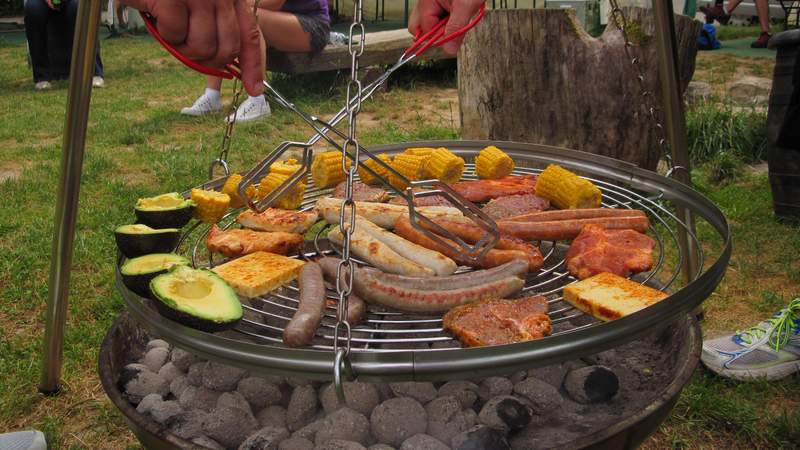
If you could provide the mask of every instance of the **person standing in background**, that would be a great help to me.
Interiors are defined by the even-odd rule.
[[[723,0],[715,0],[714,6],[704,6],[700,7],[700,11],[704,13],[706,17],[719,22],[720,24],[725,25],[729,22],[733,11],[738,7],[742,0],[729,0],[726,6],[723,4]],[[761,30],[758,39],[751,44],[751,48],[766,48],[771,36],[769,32],[769,0],[754,0]]]
[[[70,58],[78,6],[78,0],[25,0],[24,11],[25,30],[28,43],[34,81],[36,90],[46,90],[52,87],[51,82],[54,76],[53,69],[48,52],[48,25],[56,26],[64,33],[59,37],[68,40],[67,49],[69,53],[68,58]],[[94,76],[92,82],[93,87],[99,88],[104,86],[103,67],[98,46],[95,63]]]

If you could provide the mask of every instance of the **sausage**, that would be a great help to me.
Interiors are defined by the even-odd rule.
[[[597,208],[590,208],[586,209],[574,209],[556,210],[537,212],[502,219],[506,221],[537,222],[567,220],[571,220],[606,217],[647,217],[643,211],[631,209]]]
[[[350,244],[350,248],[353,254],[386,272],[396,273],[405,275],[434,276],[434,271],[400,255],[387,245],[376,239],[361,227],[356,226],[351,236]],[[327,234],[330,241],[339,245],[343,245],[344,237],[339,227],[336,227]]]
[[[442,312],[459,305],[488,298],[501,298],[509,296],[522,289],[524,282],[518,275],[524,273],[527,267],[526,261],[518,260],[497,268],[438,278],[408,277],[386,274],[372,268],[355,268],[354,287],[357,293],[368,302],[411,312]],[[330,257],[320,258],[319,263],[327,277],[335,278],[339,259]]]
[[[364,271],[379,281],[399,287],[412,289],[431,290],[448,290],[473,287],[512,276],[523,277],[529,268],[526,261],[517,259],[493,268],[431,279],[432,278],[411,277],[384,273],[372,268],[363,268],[359,270]]]
[[[365,231],[374,238],[385,244],[400,255],[434,271],[436,275],[441,276],[451,275],[457,268],[456,262],[439,252],[431,250],[407,240],[378,226],[363,217],[356,220],[357,227]]]
[[[524,252],[529,263],[529,272],[534,272],[540,269],[544,265],[543,256],[537,246],[512,236],[501,236],[493,248],[499,250],[516,250]],[[451,221],[446,219],[437,219],[433,221],[468,243],[474,244],[480,240],[486,233],[485,231],[473,223]],[[433,230],[424,223],[420,222],[423,227]]]
[[[289,347],[298,347],[309,345],[312,341],[315,333],[321,322],[326,306],[326,295],[322,269],[317,263],[307,262],[301,269],[299,277],[300,298],[298,308],[294,315],[285,328],[283,334],[283,343]]]
[[[483,257],[477,262],[472,260],[460,252],[434,241],[430,238],[418,230],[414,228],[407,217],[400,217],[395,224],[395,233],[408,240],[427,248],[440,252],[454,260],[459,264],[473,267],[488,268],[495,267],[517,259],[528,260],[528,256],[525,252],[517,250],[508,250],[492,249],[485,253]],[[457,248],[457,244],[444,238],[440,238],[450,245]]]
[[[601,224],[607,229],[631,229],[645,233],[649,227],[649,219],[645,216],[631,217],[605,217],[555,221],[535,222],[499,221],[497,226],[501,232],[526,240],[571,240],[578,236],[584,225],[591,224]]]
[[[348,298],[347,320],[350,325],[355,325],[361,322],[367,311],[366,303],[352,291]],[[327,272],[323,266],[323,275],[330,283],[325,286],[336,292],[336,267],[334,264],[333,268],[332,275]],[[336,301],[329,299],[327,303],[336,309]],[[338,264],[338,260],[335,260],[335,264]],[[330,260],[334,258],[326,258]]]
[[[362,216],[379,226],[386,229],[392,229],[397,218],[408,214],[408,206],[382,203],[362,202],[356,201],[356,211],[357,215]],[[316,208],[324,219],[331,224],[338,224],[340,219],[341,200],[329,197],[325,197],[318,200],[316,204]],[[456,220],[464,215],[456,207],[440,206],[426,206],[416,208],[417,212],[431,218],[450,218]],[[346,210],[345,220],[349,221],[350,213],[349,209]]]

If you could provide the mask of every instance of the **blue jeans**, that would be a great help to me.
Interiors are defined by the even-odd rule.
[[[66,78],[71,57],[74,32],[78,6],[78,0],[63,0],[58,11],[50,9],[44,0],[26,0],[24,8],[25,16],[25,28],[33,71],[34,82],[47,81],[57,78]],[[95,76],[103,76],[103,67],[98,43],[94,72]],[[67,69],[59,69],[51,59],[53,49],[57,52],[61,60],[66,61]],[[48,48],[48,44],[56,44],[57,49]]]

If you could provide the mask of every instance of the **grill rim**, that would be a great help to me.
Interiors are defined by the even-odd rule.
[[[370,147],[371,152],[398,153],[409,147],[447,147],[457,154],[470,157],[488,145],[498,145],[515,160],[543,164],[555,163],[571,169],[631,186],[638,190],[658,195],[674,204],[686,207],[705,219],[722,238],[724,243],[717,259],[693,281],[657,304],[629,316],[595,326],[583,327],[541,340],[483,348],[441,349],[436,351],[356,352],[350,355],[355,376],[364,381],[439,380],[450,377],[478,377],[547,365],[607,350],[644,335],[655,327],[669,323],[698,305],[711,294],[723,277],[731,255],[731,239],[727,221],[721,211],[705,196],[683,184],[637,167],[629,163],[602,156],[564,148],[533,144],[497,141],[419,141]],[[259,372],[298,375],[315,379],[330,379],[333,369],[333,353],[316,350],[292,349],[251,343],[201,332],[165,319],[149,308],[141,298],[123,286],[117,263],[116,275],[118,287],[130,311],[139,322],[173,344],[205,357]],[[203,185],[209,187],[222,181],[216,180]]]

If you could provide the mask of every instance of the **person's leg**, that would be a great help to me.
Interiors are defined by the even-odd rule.
[[[278,50],[289,52],[307,52],[311,51],[311,34],[303,28],[296,14],[285,12],[260,9],[258,14],[259,24],[266,46],[273,47]]]
[[[768,0],[755,0],[756,7],[760,25],[761,32],[757,40],[750,44],[752,48],[766,48],[771,37],[769,33],[769,7]]]
[[[24,6],[24,14],[25,30],[33,73],[34,82],[37,83],[50,80],[48,51],[47,48],[47,25],[51,11],[44,0],[28,0]]]
[[[729,15],[738,7],[742,0],[729,0],[727,4],[726,10],[725,12]]]
[[[740,4],[742,0],[729,0],[727,6],[724,6],[722,0],[717,0],[714,5],[710,7],[706,6],[700,7],[701,12],[703,12],[706,17],[711,19],[712,21],[715,20],[724,25],[726,25],[730,20],[732,11]]]

